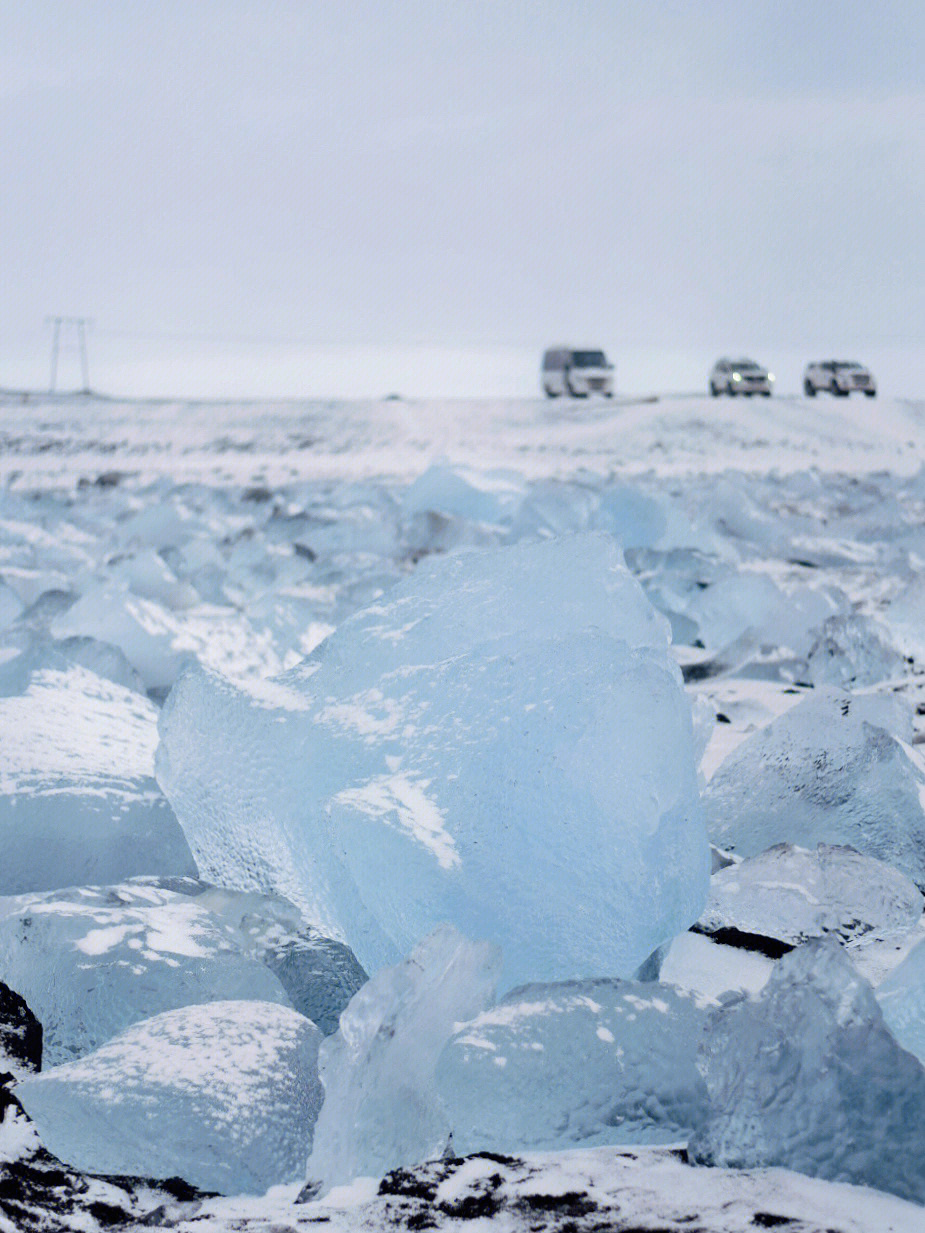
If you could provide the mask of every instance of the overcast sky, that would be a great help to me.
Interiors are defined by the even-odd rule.
[[[0,208],[3,281],[0,290],[0,359],[15,377],[47,349],[46,314],[69,313],[94,317],[93,353],[145,354],[155,336],[179,349],[320,346],[538,349],[558,339],[631,350],[917,348],[925,332],[925,7],[920,0],[864,1],[489,0],[292,0],[0,0]]]

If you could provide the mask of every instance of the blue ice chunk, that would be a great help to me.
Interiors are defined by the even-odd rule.
[[[0,697],[0,852],[0,894],[13,894],[79,884],[102,884],[145,873],[188,874],[196,872],[189,848],[173,812],[153,778],[157,711],[146,698],[73,662],[56,660],[61,666],[37,669],[21,682],[25,691]]]
[[[700,818],[690,706],[668,649],[668,624],[652,609],[611,539],[593,535],[431,559],[379,601],[346,621],[307,661],[278,680],[240,688],[197,668],[183,674],[163,711],[157,777],[179,815],[204,877],[221,885],[282,893],[326,934],[346,940],[368,972],[394,962],[443,920],[471,936],[486,936],[505,949],[505,983],[606,974],[631,975],[652,951],[695,920],[706,899],[710,854]]]
[[[279,895],[229,890],[191,878],[135,879],[128,886],[153,885],[194,897],[196,904],[218,919],[232,934],[243,952],[267,967],[278,977],[294,1008],[313,1021],[325,1035],[337,1030],[340,1015],[354,995],[368,978],[350,948],[342,942],[327,937],[306,923],[295,906]]]
[[[877,996],[886,1022],[900,1044],[918,1057],[925,1066],[925,939],[922,939],[882,982],[877,989]]]
[[[27,1001],[44,1027],[45,1064],[54,1065],[87,1054],[133,1022],[182,1005],[239,999],[291,1004],[279,979],[268,968],[241,948],[238,935],[196,899],[148,885],[127,883],[122,885],[78,888],[0,898],[0,974]]]
[[[707,1113],[706,1089],[697,1068],[697,1046],[707,1015],[691,996],[663,985],[606,979],[522,986],[458,1030],[445,1047],[437,1067],[437,1086],[453,1129],[453,1152],[551,1150],[612,1144],[655,1144],[685,1140]]]
[[[888,629],[868,616],[853,611],[834,615],[823,622],[807,657],[808,679],[816,686],[826,684],[845,689],[861,688],[903,676],[907,670],[905,658],[900,650],[892,643]]]
[[[45,1147],[65,1162],[88,1173],[166,1178],[179,1177],[206,1192],[263,1194],[270,1186],[301,1180],[322,1098],[317,1072],[317,1056],[321,1035],[314,1025],[289,1007],[255,1001],[229,1001],[174,1009],[137,1023],[87,1057],[50,1069],[17,1085],[16,1095],[36,1125]]]
[[[894,865],[921,888],[925,887],[925,812],[922,804],[925,775],[911,751],[889,731],[897,725],[887,706],[876,698],[854,697],[830,689],[818,690],[737,747],[720,766],[702,795],[711,839],[721,848],[752,857],[781,842],[808,848],[821,843],[850,845],[861,853]]]
[[[473,1018],[492,1001],[501,959],[496,948],[485,942],[472,943],[446,924],[424,940],[404,962],[378,972],[353,998],[341,1018],[339,1031],[321,1044],[319,1066],[325,1101],[316,1128],[313,1153],[308,1163],[308,1180],[315,1192],[364,1176],[380,1177],[389,1170],[441,1156],[448,1145],[450,1126],[435,1086],[435,1069],[440,1053],[458,1023]]]
[[[728,1004],[716,1013],[705,1037],[701,1060],[711,1103],[710,1117],[692,1138],[688,1151],[694,1161],[731,1167],[783,1167],[830,1180],[870,1186],[925,1204],[925,1069],[915,1057],[900,1047],[887,1028],[871,987],[856,972],[842,947],[832,939],[811,941],[779,960],[760,995]]]

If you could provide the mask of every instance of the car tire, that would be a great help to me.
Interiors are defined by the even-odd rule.
[[[865,390],[864,392],[868,398],[872,398],[876,396],[876,390]]]
[[[804,379],[804,393],[806,397],[815,397],[817,393],[816,387],[808,379]]]
[[[711,380],[709,390],[710,395],[715,398],[719,396],[720,392],[719,388]]]
[[[569,396],[575,399],[587,398],[587,393],[578,391],[573,388],[570,383],[567,383],[567,392]]]
[[[762,391],[762,396],[765,397],[769,398],[771,395],[771,391],[769,390],[764,390],[766,391]]]
[[[558,397],[558,391],[557,391],[547,386],[543,388],[547,397],[551,399]]]

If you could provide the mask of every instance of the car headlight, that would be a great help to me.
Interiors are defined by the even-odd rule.
[[[733,381],[741,381],[741,375],[737,372],[733,372],[732,377]]]
[[[769,382],[773,382],[775,379],[774,375],[770,373],[768,373],[767,378]]]

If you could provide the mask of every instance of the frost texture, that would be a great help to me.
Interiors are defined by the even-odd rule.
[[[753,857],[781,841],[809,848],[821,843],[850,845],[860,852],[897,867],[920,887],[925,887],[925,816],[920,795],[925,787],[925,776],[915,756],[882,725],[890,721],[886,704],[874,699],[852,698],[832,690],[804,700],[739,746],[722,764],[702,794],[710,837],[720,847]]]
[[[146,698],[77,664],[62,668],[44,668],[29,675],[23,692],[0,697],[0,883],[0,894],[14,894],[73,885],[107,883],[144,873],[195,874],[194,863],[178,822],[153,778],[157,711]]]
[[[85,1055],[131,1024],[160,1012],[189,1004],[240,999],[290,1004],[278,977],[239,949],[235,935],[195,900],[153,887],[119,885],[110,887],[80,888],[0,899],[0,971],[28,1003],[44,1027],[44,1064],[53,1065]]]
[[[874,994],[835,940],[810,941],[779,961],[762,993],[719,1010],[704,1041],[701,1060],[711,1103],[711,1116],[688,1145],[692,1160],[733,1167],[781,1166],[831,1180],[871,1186],[925,1204],[925,1070],[916,1058],[899,1047],[885,1025]]]
[[[453,1129],[453,1152],[458,1155],[487,1149],[502,1152],[620,1144],[658,1144],[685,1139],[706,1115],[706,1090],[697,1068],[697,1043],[706,1018],[692,998],[662,985],[604,979],[525,986],[508,994],[499,1004],[460,1028],[444,1049],[437,1070],[437,1084]]]
[[[450,1127],[436,1090],[434,1071],[441,1051],[457,1024],[473,1018],[492,1001],[501,959],[493,945],[466,941],[451,926],[443,926],[422,942],[403,963],[379,972],[359,991],[341,1017],[340,1030],[322,1043],[318,1062],[325,1095],[307,1174],[312,1187],[325,1190],[360,1176],[379,1177],[391,1169],[440,1156],[447,1146]]]
[[[727,867],[713,874],[707,907],[697,924],[698,931],[713,934],[729,929],[795,944],[830,933],[846,943],[895,934],[904,934],[915,928],[923,912],[923,897],[911,881],[889,865],[859,854],[849,847],[820,844],[813,852],[782,843],[762,854]]]
[[[505,982],[632,973],[654,948],[695,920],[705,901],[710,860],[697,800],[690,707],[667,651],[667,627],[625,568],[611,540],[590,536],[428,560],[381,601],[346,621],[305,663],[278,680],[244,690],[199,669],[182,675],[163,711],[157,776],[178,813],[204,875],[219,884],[284,894],[323,932],[345,939],[368,971],[395,962],[442,920],[505,946]]]
[[[925,1066],[925,940],[919,943],[878,987],[877,994],[886,1023],[902,1046],[917,1056]]]
[[[322,1097],[317,1075],[318,1029],[296,1012],[280,1005],[239,1001],[187,1007],[161,1014],[134,1025],[87,1057],[62,1065],[17,1085],[16,1094],[49,1150],[73,1167],[92,1173],[160,1178],[179,1177],[205,1191],[262,1194],[269,1186],[297,1180],[302,1175]]]

